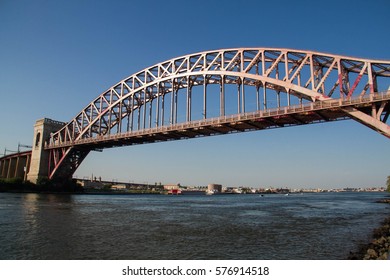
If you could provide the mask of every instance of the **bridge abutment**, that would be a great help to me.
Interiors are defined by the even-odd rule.
[[[55,132],[61,129],[65,124],[65,123],[53,120],[46,118],[36,121],[34,128],[34,134],[32,152],[31,159],[30,168],[29,172],[27,176],[27,180],[33,183],[37,183],[39,178],[47,178],[49,175],[49,151],[45,149],[45,144],[50,138],[51,133]]]

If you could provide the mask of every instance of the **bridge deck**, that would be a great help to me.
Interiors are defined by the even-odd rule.
[[[75,146],[82,147],[89,149],[96,149],[149,143],[183,139],[231,133],[249,131],[291,126],[314,123],[347,119],[351,118],[344,109],[351,106],[367,113],[371,112],[373,103],[379,103],[383,101],[390,100],[390,91],[373,95],[359,97],[348,99],[332,99],[304,104],[239,114],[194,121],[172,125],[152,128],[128,132],[83,139],[71,142],[66,142],[55,145],[47,145],[46,149]]]

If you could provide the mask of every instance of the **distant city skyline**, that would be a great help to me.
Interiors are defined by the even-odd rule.
[[[259,1],[190,1],[185,5],[180,1],[54,1],[5,1],[0,4],[0,35],[2,42],[0,49],[0,90],[2,108],[0,112],[0,154],[5,148],[16,151],[18,143],[32,145],[34,121],[45,117],[65,122],[71,119],[92,100],[115,83],[149,66],[182,55],[208,50],[236,47],[276,47],[316,51],[347,56],[390,60],[387,17],[390,11],[390,3],[384,0],[362,1],[328,1],[319,7],[304,1],[263,2]],[[390,172],[388,160],[390,155],[389,139],[354,121],[343,121],[168,142],[109,149],[90,153],[74,175],[80,178],[94,176],[110,180],[145,182],[180,183],[184,185],[205,185],[216,182],[228,187],[241,186],[248,187],[331,188],[384,186]]]

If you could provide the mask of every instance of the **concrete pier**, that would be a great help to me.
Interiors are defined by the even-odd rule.
[[[49,151],[44,149],[46,143],[50,138],[50,134],[59,130],[65,125],[65,123],[53,120],[46,118],[36,121],[34,128],[34,134],[32,151],[30,169],[27,175],[27,180],[33,183],[37,182],[38,178],[43,177],[48,177],[49,167]]]

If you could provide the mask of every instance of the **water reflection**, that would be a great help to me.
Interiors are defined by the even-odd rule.
[[[73,197],[71,195],[43,194],[32,194],[25,194],[21,196],[21,206],[23,210],[24,227],[25,231],[22,237],[22,244],[29,247],[27,256],[23,256],[20,258],[30,258],[29,255],[36,259],[55,259],[68,258],[69,254],[68,250],[71,240],[64,239],[64,235],[67,235],[71,227],[79,225],[77,215],[72,214]]]
[[[38,206],[38,199],[39,195],[37,194],[26,194],[26,195],[22,197],[21,205],[23,210],[25,223],[28,225],[31,231],[31,234],[37,234],[37,230],[38,222],[37,218]]]

